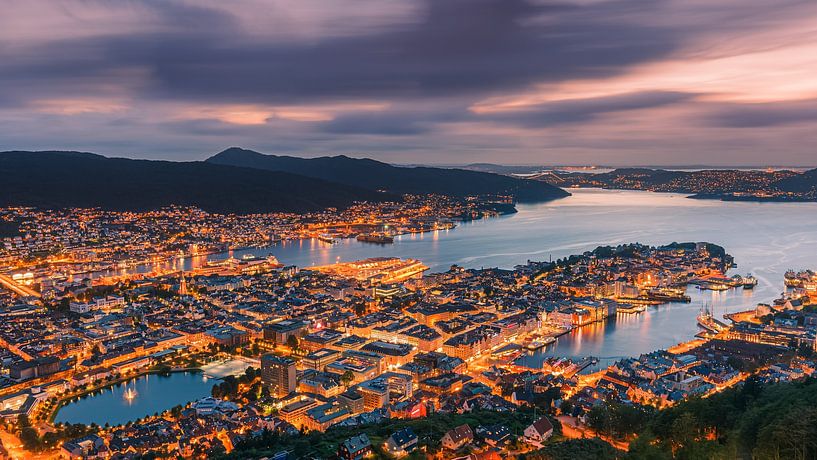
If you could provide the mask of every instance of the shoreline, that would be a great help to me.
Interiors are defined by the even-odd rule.
[[[170,376],[171,374],[184,373],[204,373],[203,369],[199,367],[191,368],[173,368],[168,371],[164,371],[152,369],[144,372],[140,372],[134,375],[120,378],[100,386],[88,389],[80,393],[59,398],[54,408],[46,419],[47,423],[54,425],[54,421],[60,409],[89,396],[93,396],[99,391],[115,387],[120,384],[129,382],[150,375]],[[219,378],[213,378],[213,380],[222,380]]]

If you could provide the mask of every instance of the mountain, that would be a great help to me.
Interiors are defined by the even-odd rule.
[[[200,162],[172,162],[111,158],[89,153],[53,151],[35,152],[0,152],[0,206],[33,206],[47,208],[80,207],[98,207],[110,210],[149,210],[173,204],[196,206],[211,212],[244,214],[260,212],[306,212],[332,207],[345,207],[356,201],[399,200],[399,197],[353,186],[338,184],[284,172],[277,172]]]
[[[234,147],[224,150],[205,161],[211,164],[228,165],[292,173],[365,188],[403,194],[424,194],[431,193],[462,197],[471,195],[512,194],[521,202],[545,201],[570,196],[566,191],[543,182],[521,179],[502,175],[468,170],[425,167],[398,167],[370,159],[357,159],[341,155],[308,159],[288,156],[265,155],[254,151]]]

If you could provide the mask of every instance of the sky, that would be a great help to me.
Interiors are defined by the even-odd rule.
[[[313,157],[340,154],[413,164],[464,164],[478,162],[549,165],[817,165],[817,1],[811,0],[225,0],[3,0],[0,18],[0,150],[78,150],[132,158],[200,160],[234,145],[269,153]]]

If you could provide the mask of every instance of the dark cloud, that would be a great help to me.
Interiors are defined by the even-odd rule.
[[[753,128],[774,127],[817,122],[817,100],[808,100],[804,101],[767,103],[757,104],[732,104],[725,108],[715,110],[707,119],[710,124],[717,126],[733,128]]]
[[[497,121],[534,128],[560,124],[583,122],[590,120],[601,114],[651,108],[675,104],[692,99],[697,95],[679,92],[650,91],[594,98],[566,100],[547,103],[516,111],[493,113],[482,116],[483,119]]]
[[[434,105],[426,104],[422,107],[391,107],[387,109],[373,112],[363,112],[341,115],[332,120],[320,123],[319,128],[322,132],[336,134],[354,134],[394,136],[423,134],[432,131],[438,123],[460,121],[473,119],[467,106],[455,101],[446,100]]]
[[[304,8],[300,2],[200,1],[130,0],[125,4],[100,0],[63,0],[62,9],[39,21],[26,7],[15,11],[34,24],[27,30],[8,27],[20,23],[0,15],[0,137],[7,148],[68,148],[155,158],[201,158],[227,145],[240,145],[275,153],[306,154],[354,153],[409,163],[432,161],[454,163],[471,154],[480,161],[539,161],[540,155],[562,155],[555,162],[612,155],[626,165],[628,156],[660,154],[670,163],[693,144],[698,160],[681,154],[683,163],[708,161],[714,154],[759,159],[772,149],[797,162],[814,156],[803,140],[815,138],[808,128],[817,122],[814,102],[737,105],[716,101],[795,96],[785,90],[788,76],[793,74],[792,87],[813,92],[813,85],[795,81],[814,60],[793,58],[814,36],[807,19],[816,12],[814,0],[713,0],[707,3],[676,0],[424,0],[404,3],[356,0],[352,3],[312,0]],[[632,110],[631,125],[605,123]],[[515,110],[474,113],[469,108],[491,109],[506,103]],[[368,6],[360,15],[343,12],[362,3]],[[29,0],[48,10],[49,0]],[[542,98],[561,101],[526,106]],[[758,80],[747,74],[757,62]],[[726,68],[732,56],[739,69]]]
[[[179,6],[170,2],[149,2],[161,14],[159,22],[179,21],[173,29],[50,43],[34,51],[50,57],[34,64],[10,65],[0,72],[0,79],[29,77],[43,81],[93,81],[96,76],[115,81],[122,69],[143,69],[151,77],[147,86],[139,88],[143,97],[212,101],[286,103],[334,99],[390,98],[468,94],[525,87],[533,82],[612,75],[636,64],[666,55],[677,45],[673,31],[608,19],[608,14],[642,3],[637,0],[618,0],[591,6],[560,4],[535,4],[520,0],[427,0],[425,14],[415,22],[358,36],[334,37],[304,41],[273,41],[246,34],[232,15],[211,9]]]
[[[123,56],[141,48],[152,49],[148,56],[140,56],[133,64],[148,64],[154,71],[156,90],[163,95],[196,99],[221,97],[231,100],[264,100],[275,103],[332,98],[389,98],[467,94],[524,87],[535,82],[582,77],[587,78],[613,74],[635,64],[665,55],[675,47],[672,33],[645,25],[624,24],[605,20],[605,10],[616,5],[587,8],[572,6],[534,6],[521,0],[429,1],[427,16],[417,23],[366,36],[334,38],[316,43],[283,45],[237,41],[233,37],[207,36],[194,42],[153,48],[151,38],[144,40],[132,39],[111,45],[110,57]],[[530,23],[536,17],[541,23]]]

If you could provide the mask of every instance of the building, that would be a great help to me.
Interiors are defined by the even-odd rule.
[[[442,438],[441,441],[442,446],[446,449],[452,450],[456,450],[464,446],[473,442],[474,436],[472,431],[469,425],[465,424],[448,431]]]
[[[553,426],[547,417],[542,417],[526,428],[524,432],[525,440],[530,444],[538,448],[541,448],[544,442],[552,436],[553,432]]]
[[[338,379],[335,375],[323,372],[307,372],[297,385],[301,393],[310,393],[322,396],[326,398],[336,396],[341,393],[343,389]]]
[[[326,348],[322,348],[306,355],[302,360],[302,365],[306,368],[320,371],[324,370],[326,366],[337,360],[341,357],[341,353],[336,350]]]
[[[282,398],[296,390],[296,363],[292,359],[271,354],[267,354],[261,357],[261,374],[262,382],[270,387],[271,394],[277,397]]]
[[[375,341],[364,346],[360,350],[380,355],[385,366],[394,367],[398,367],[411,361],[416,352],[411,345],[392,343],[380,341]]]
[[[460,358],[466,361],[483,353],[498,345],[502,342],[501,328],[484,325],[471,330],[448,339],[443,345],[443,350],[447,355]]]
[[[418,437],[409,426],[392,434],[386,441],[386,450],[392,455],[396,457],[401,457],[407,455],[416,449],[418,444]]]
[[[368,437],[365,433],[350,438],[342,442],[339,446],[337,456],[343,460],[359,460],[369,456],[372,452],[372,446]]]
[[[51,356],[36,359],[29,361],[20,361],[9,366],[9,375],[12,379],[21,381],[45,376],[59,372],[60,362],[58,358]]]
[[[389,400],[389,388],[388,383],[383,380],[378,378],[361,383],[357,388],[357,392],[363,396],[364,402],[364,411],[370,411],[388,406]]]
[[[303,337],[300,343],[300,347],[308,351],[316,351],[323,348],[329,347],[343,338],[343,333],[330,329],[323,329]]]
[[[331,426],[340,422],[352,415],[351,411],[344,405],[337,403],[327,403],[307,409],[304,419],[304,426],[310,430],[317,431],[324,431]]]
[[[339,402],[349,408],[350,412],[354,414],[358,414],[364,412],[365,408],[365,404],[363,395],[358,392],[354,390],[348,390],[337,396]]]
[[[476,429],[476,434],[487,444],[494,447],[505,445],[510,442],[514,437],[508,427],[500,424],[495,425],[485,426],[481,426]]]
[[[297,339],[307,331],[307,323],[297,320],[286,320],[268,325],[264,328],[264,339],[277,344],[286,344],[290,336],[295,336]]]
[[[228,347],[240,346],[249,343],[249,335],[244,331],[239,330],[230,326],[225,326],[212,329],[206,330],[204,334],[206,339],[213,343]]]
[[[318,404],[314,399],[303,396],[283,406],[279,411],[279,416],[285,421],[296,427],[302,427],[304,424],[307,416],[307,412],[311,409],[318,406]]]
[[[61,454],[69,459],[109,458],[109,451],[103,439],[96,435],[92,434],[63,443],[61,447]]]

